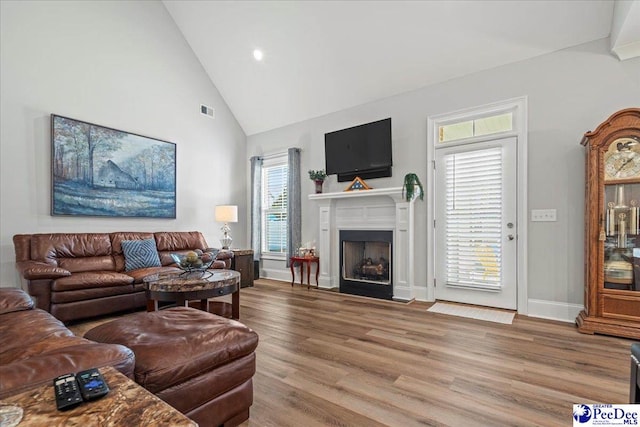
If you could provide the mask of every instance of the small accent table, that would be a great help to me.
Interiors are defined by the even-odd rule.
[[[66,411],[57,411],[52,383],[35,387],[21,393],[4,398],[2,402],[15,404],[21,407],[24,412],[20,426],[102,426],[106,427],[156,425],[184,426],[197,427],[197,424],[163,401],[116,370],[112,367],[99,368],[108,385],[110,390],[106,396],[96,400],[83,403],[76,407]]]
[[[241,273],[241,288],[250,287],[254,287],[254,267],[253,250],[249,249],[232,249],[234,255],[231,261],[231,269]]]
[[[311,264],[314,263],[316,264],[316,288],[318,287],[319,265],[319,257],[302,257],[294,256],[290,258],[290,266],[292,278],[291,286],[293,286],[295,281],[295,264],[298,263],[300,264],[300,284],[303,285],[305,265],[306,263],[307,273],[307,280],[308,290],[310,287],[310,282]]]
[[[209,270],[203,274],[199,272],[186,274],[178,271],[159,273],[148,276],[143,279],[147,300],[147,311],[158,311],[158,301],[173,302],[180,306],[188,306],[188,300],[200,300],[199,309],[207,311],[209,306],[207,299],[232,294],[232,318],[238,320],[239,314],[240,273],[232,270],[221,270]]]

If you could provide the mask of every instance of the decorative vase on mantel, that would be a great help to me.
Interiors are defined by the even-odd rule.
[[[327,175],[326,174],[324,170],[310,170],[308,171],[310,179],[314,181],[315,183],[315,194],[322,193],[322,191],[323,183]]]

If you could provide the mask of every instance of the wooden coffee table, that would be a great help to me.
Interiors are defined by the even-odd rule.
[[[147,311],[158,311],[158,302],[175,302],[180,306],[188,306],[190,300],[199,300],[201,309],[206,311],[209,307],[207,299],[232,294],[232,318],[238,320],[239,314],[240,273],[232,270],[209,270],[205,272],[186,273],[178,271],[159,273],[148,276],[143,279],[147,300]]]

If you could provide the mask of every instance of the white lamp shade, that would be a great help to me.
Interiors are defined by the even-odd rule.
[[[219,205],[215,207],[215,220],[219,222],[238,222],[238,215],[237,206],[233,205]]]

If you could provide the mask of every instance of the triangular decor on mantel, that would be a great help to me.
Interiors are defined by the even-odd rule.
[[[365,190],[369,190],[371,189],[360,177],[356,177],[349,185],[344,191],[354,191]]]

